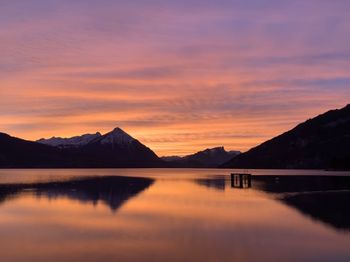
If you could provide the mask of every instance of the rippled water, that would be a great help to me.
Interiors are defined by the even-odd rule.
[[[185,261],[255,261],[267,260],[282,261],[309,260],[350,261],[350,183],[346,176],[340,180],[321,179],[315,176],[332,174],[321,171],[249,170],[253,174],[262,176],[253,178],[251,189],[231,188],[230,170],[180,169],[115,169],[63,170],[0,170],[0,247],[1,261]],[[264,175],[312,175],[316,178],[299,179],[264,178]],[[349,173],[331,173],[345,176]]]

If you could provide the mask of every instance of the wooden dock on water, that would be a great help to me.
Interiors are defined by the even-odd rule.
[[[252,184],[251,179],[252,181],[252,176],[251,174],[241,173],[231,173],[231,187],[236,188],[251,188]]]

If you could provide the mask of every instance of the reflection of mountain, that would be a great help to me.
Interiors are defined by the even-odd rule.
[[[319,191],[339,190],[350,189],[350,177],[342,176],[289,176],[286,175],[282,176],[253,176],[253,188],[267,192],[272,193],[304,192]]]
[[[125,177],[110,176],[106,177],[80,178],[64,181],[27,184],[6,184],[0,185],[0,201],[5,201],[10,198],[17,196],[25,192],[29,192],[38,197],[45,197],[50,199],[55,198],[65,197],[82,202],[97,204],[98,202],[102,202],[110,207],[114,211],[120,207],[127,200],[149,187],[153,183],[153,179],[133,177]]]
[[[272,195],[275,199],[280,201],[285,204],[298,210],[305,215],[317,220],[321,221],[335,228],[350,230],[350,177],[340,176],[252,176],[252,189],[258,190]],[[216,178],[196,179],[194,182],[199,185],[221,190],[225,190],[225,178]],[[232,190],[241,190],[235,188]]]
[[[326,223],[336,228],[350,230],[350,177],[332,176],[255,176],[253,179],[253,188],[270,193],[275,193],[278,199],[284,203],[301,211],[302,213],[322,222]]]
[[[288,196],[288,195],[281,198],[281,201],[297,209],[303,213],[315,219],[319,220],[323,222],[331,225],[336,228],[350,230],[350,190],[348,191],[328,192],[324,192],[312,194],[301,194]]]

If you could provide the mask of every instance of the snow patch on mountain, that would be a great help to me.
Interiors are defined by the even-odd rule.
[[[101,144],[120,145],[127,145],[135,141],[135,139],[121,129],[119,128],[115,128],[114,130],[102,136],[99,141]]]
[[[76,136],[69,138],[53,137],[49,139],[45,139],[43,138],[36,141],[36,142],[56,147],[79,147],[85,145],[89,143],[97,138],[101,137],[101,134],[98,132],[94,134],[85,134],[80,136]]]
[[[79,136],[76,136],[69,138],[53,137],[49,139],[45,139],[43,138],[36,141],[36,142],[56,147],[66,148],[73,147],[79,147],[84,146],[89,144],[98,143],[102,145],[121,145],[126,146],[131,144],[135,139],[121,129],[116,127],[115,129],[108,133],[102,135],[98,132],[94,134],[87,134]]]

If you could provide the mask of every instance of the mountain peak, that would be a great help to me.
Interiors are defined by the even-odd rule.
[[[127,134],[128,135],[125,131],[118,127],[114,128],[110,133],[116,133]]]
[[[117,127],[110,132],[105,134],[100,141],[101,144],[117,144],[121,145],[125,144],[129,144],[134,141],[135,141],[135,139],[125,132],[125,131],[118,127]]]
[[[226,151],[223,146],[218,146],[220,147],[209,148],[204,151],[216,152],[221,151],[225,151],[226,153]]]

